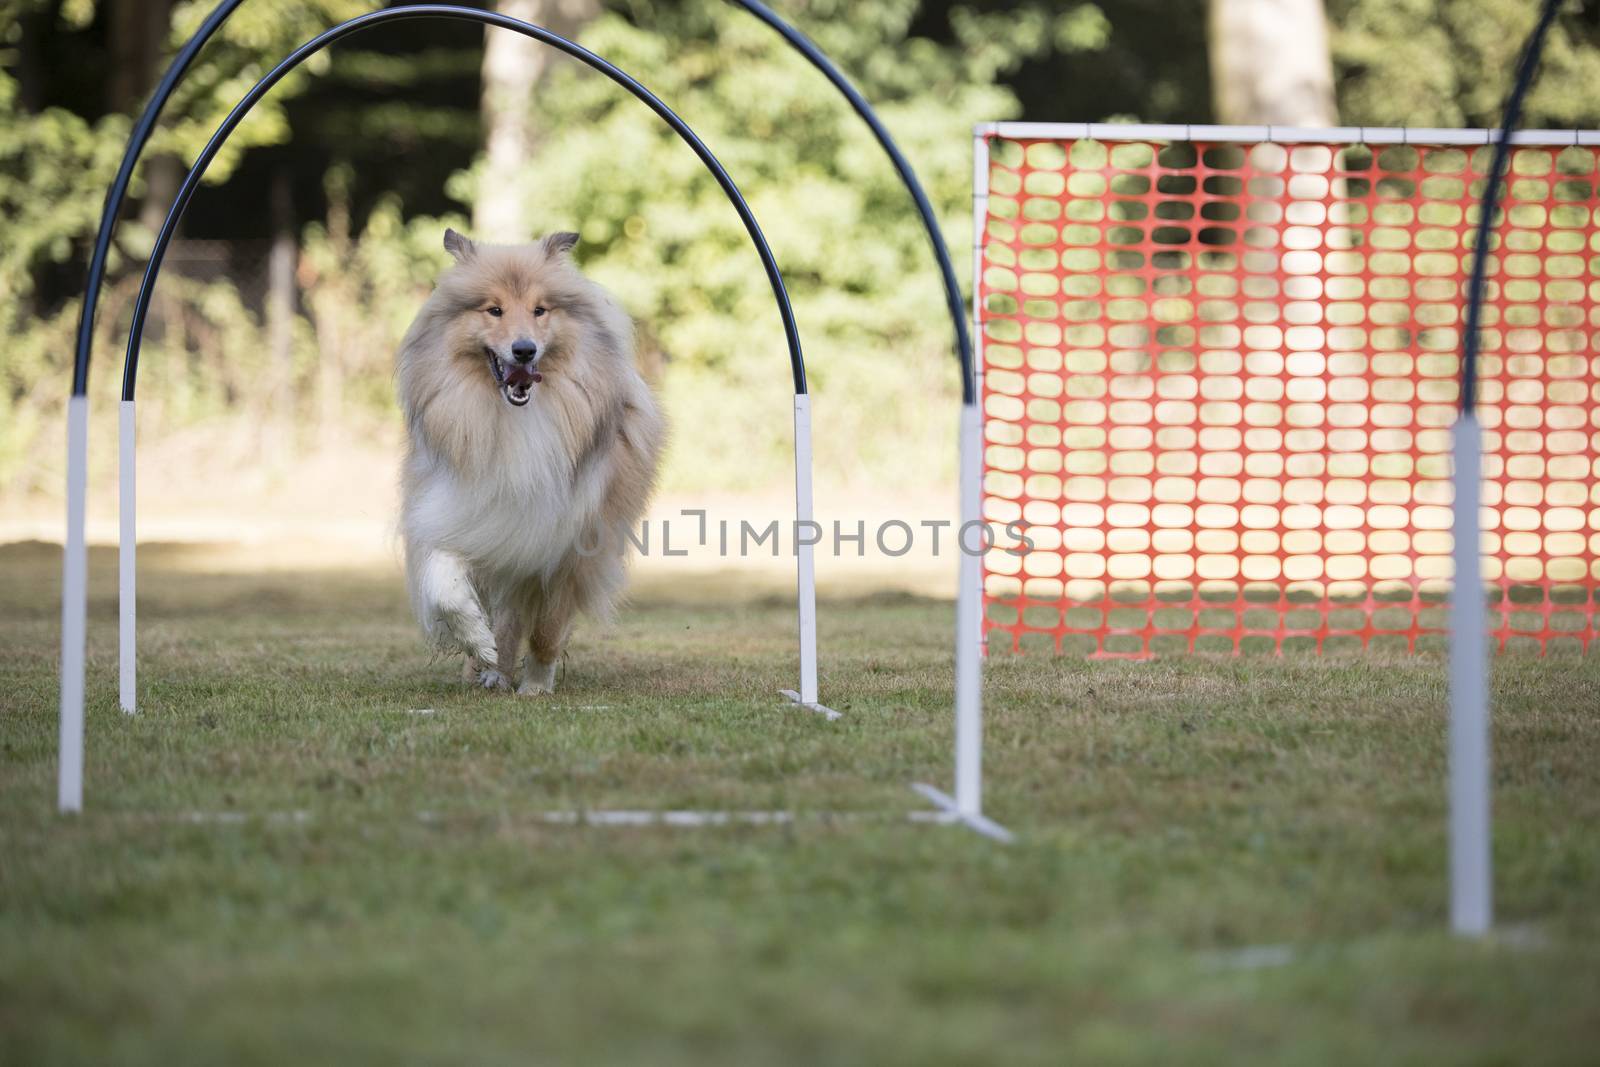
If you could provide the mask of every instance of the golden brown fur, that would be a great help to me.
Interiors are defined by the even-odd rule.
[[[478,245],[447,230],[445,245],[457,259],[412,324],[398,354],[398,387],[408,431],[401,524],[412,605],[427,637],[438,647],[466,652],[469,671],[488,687],[516,686],[520,693],[548,692],[577,613],[610,616],[623,589],[627,530],[637,525],[652,491],[665,428],[654,399],[634,365],[631,322],[605,292],[578,272],[567,254],[577,235],[559,234],[522,246]],[[518,685],[524,640],[533,657]]]

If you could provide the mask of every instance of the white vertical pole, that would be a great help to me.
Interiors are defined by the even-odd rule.
[[[818,700],[815,580],[813,547],[809,540],[809,532],[814,522],[812,478],[812,449],[809,398],[808,394],[797,394],[794,399],[796,511],[797,590],[801,673],[799,695],[801,704],[815,704]]]
[[[984,347],[984,320],[981,299],[981,283],[983,268],[983,250],[987,221],[990,184],[990,158],[987,129],[983,124],[975,128],[973,154],[974,165],[972,306],[971,336],[974,364],[975,390],[977,395],[979,428],[978,440],[981,451],[983,436],[982,390],[984,377],[983,351]],[[980,658],[987,655],[987,638],[982,626],[982,577],[981,566],[974,580],[978,596],[976,609],[978,616],[977,642]],[[981,515],[981,462],[977,509]]]
[[[73,395],[68,402],[68,447],[67,526],[64,554],[62,596],[62,636],[58,766],[58,809],[64,813],[82,811],[87,586],[86,575],[85,505],[87,474],[87,396]]]
[[[1481,568],[1480,510],[1482,430],[1474,414],[1462,413],[1454,427],[1453,581],[1451,605],[1449,762],[1451,923],[1456,934],[1486,935],[1492,923],[1492,879],[1490,845],[1490,736],[1488,694],[1488,640]]]
[[[984,540],[979,530],[981,499],[981,420],[977,404],[962,405],[960,424],[960,531],[956,540],[959,557],[956,640],[955,777],[955,798],[957,813],[965,817],[981,816],[981,761],[982,733],[980,637],[981,625],[980,553]],[[976,544],[968,545],[969,536],[976,536]]]
[[[981,558],[969,552],[963,536],[957,535],[957,550],[959,554],[956,641],[955,796],[956,810],[961,816],[980,817],[982,809],[981,749],[982,745],[981,671],[982,625]],[[964,534],[970,524],[981,522],[982,412],[977,403],[962,406],[959,430],[959,500],[960,531]],[[982,327],[980,286],[982,265],[982,242],[987,213],[989,161],[987,139],[977,130],[974,137],[973,276],[972,334],[976,360],[981,349]],[[980,535],[977,547],[985,543]]]
[[[119,703],[124,713],[133,714],[136,710],[136,502],[135,401],[123,400],[120,405],[119,496]]]

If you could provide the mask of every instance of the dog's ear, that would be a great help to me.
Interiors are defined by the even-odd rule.
[[[455,258],[458,263],[466,263],[477,255],[477,248],[473,241],[462,235],[452,228],[447,228],[444,235],[443,242],[444,248]]]
[[[558,232],[548,235],[542,243],[547,256],[554,256],[568,253],[578,242],[580,234],[573,232]]]

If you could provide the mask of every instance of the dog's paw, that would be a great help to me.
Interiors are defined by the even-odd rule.
[[[492,669],[483,669],[478,673],[477,684],[487,690],[504,690],[510,688],[509,680],[501,673]]]
[[[549,694],[555,692],[555,664],[542,664],[531,660],[523,681],[516,691],[519,696],[535,696]]]
[[[435,645],[442,651],[462,652],[481,663],[493,663],[498,661],[498,655],[493,635],[480,616],[460,611],[440,610],[427,630]]]

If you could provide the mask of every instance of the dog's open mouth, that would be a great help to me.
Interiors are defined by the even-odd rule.
[[[490,370],[506,401],[514,406],[522,406],[528,403],[533,385],[543,381],[542,375],[530,365],[520,364],[508,364],[491,351],[486,351]]]

